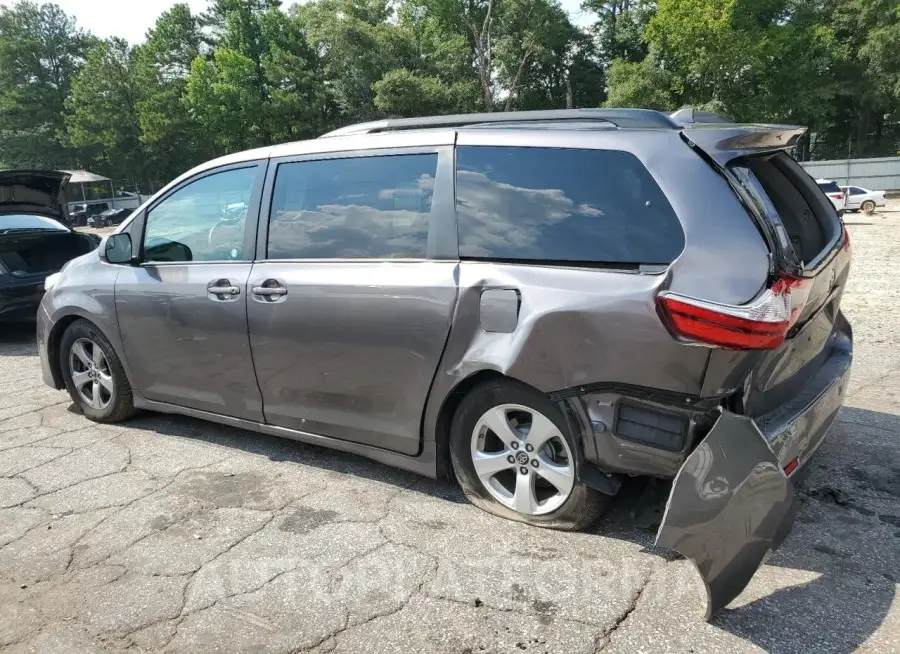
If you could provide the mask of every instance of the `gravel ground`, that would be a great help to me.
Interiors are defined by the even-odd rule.
[[[730,608],[704,623],[704,587],[689,563],[652,548],[653,531],[636,526],[648,514],[639,483],[630,484],[616,509],[590,533],[574,534],[540,530],[494,518],[465,503],[453,484],[424,479],[339,453],[187,419],[146,414],[120,426],[97,426],[73,411],[67,395],[42,386],[31,330],[5,330],[0,336],[0,650],[76,652],[111,650],[228,651],[617,652],[795,652],[900,651],[900,418],[900,278],[895,274],[900,230],[900,202],[890,212],[848,216],[855,258],[851,282],[843,304],[855,328],[856,358],[849,398],[802,491],[799,518],[792,534]]]

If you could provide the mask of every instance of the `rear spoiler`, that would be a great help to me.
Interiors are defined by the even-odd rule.
[[[682,135],[689,145],[698,149],[717,163],[724,166],[732,160],[742,156],[784,150],[795,147],[806,133],[808,128],[798,126],[754,124],[730,124],[696,123],[682,130]]]

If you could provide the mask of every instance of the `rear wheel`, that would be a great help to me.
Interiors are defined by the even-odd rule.
[[[875,202],[870,200],[866,200],[866,201],[862,203],[861,208],[866,215],[870,215],[874,213],[876,207]]]
[[[610,498],[576,480],[576,445],[559,410],[546,396],[531,388],[510,380],[492,380],[473,389],[461,402],[451,426],[451,457],[455,474],[467,498],[478,507],[496,515],[538,526],[570,530],[587,528],[602,512]]]
[[[72,399],[87,418],[97,422],[112,423],[124,420],[135,413],[132,391],[121,363],[112,346],[96,326],[86,320],[80,319],[72,323],[63,334],[60,346],[60,365],[66,387]]]

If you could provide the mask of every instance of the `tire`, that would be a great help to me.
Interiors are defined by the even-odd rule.
[[[576,468],[579,461],[579,444],[570,433],[562,413],[544,394],[514,380],[496,379],[476,386],[462,400],[453,418],[450,433],[450,452],[454,473],[467,499],[476,506],[497,516],[541,527],[563,530],[581,530],[590,526],[605,510],[611,498],[577,481]],[[570,489],[565,493],[544,478],[545,473],[557,480],[571,481]],[[502,440],[487,422],[503,431],[503,423],[507,429]],[[483,475],[487,481],[483,481],[476,469],[476,455]],[[526,486],[530,491],[530,503],[524,504]],[[529,451],[529,438],[539,446]],[[488,466],[497,466],[497,471],[486,472]],[[544,440],[541,434],[553,434]],[[519,510],[530,507],[530,512]],[[566,469],[570,474],[560,475]]]
[[[861,209],[865,215],[872,215],[875,211],[876,206],[874,201],[870,200],[862,202]]]
[[[135,413],[132,390],[120,360],[108,340],[96,326],[84,319],[78,319],[68,326],[62,337],[59,350],[60,366],[65,384],[71,398],[88,419],[102,423],[116,423],[131,417]]]

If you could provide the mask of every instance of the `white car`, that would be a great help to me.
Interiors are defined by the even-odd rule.
[[[862,210],[866,215],[874,213],[876,207],[882,207],[886,205],[885,195],[885,191],[873,191],[857,186],[841,186],[840,188],[847,193],[847,202],[846,209],[849,211],[857,211]]]
[[[839,187],[836,181],[824,179],[816,179],[816,183],[829,199],[837,211],[840,216],[848,209],[847,204],[847,193]]]

